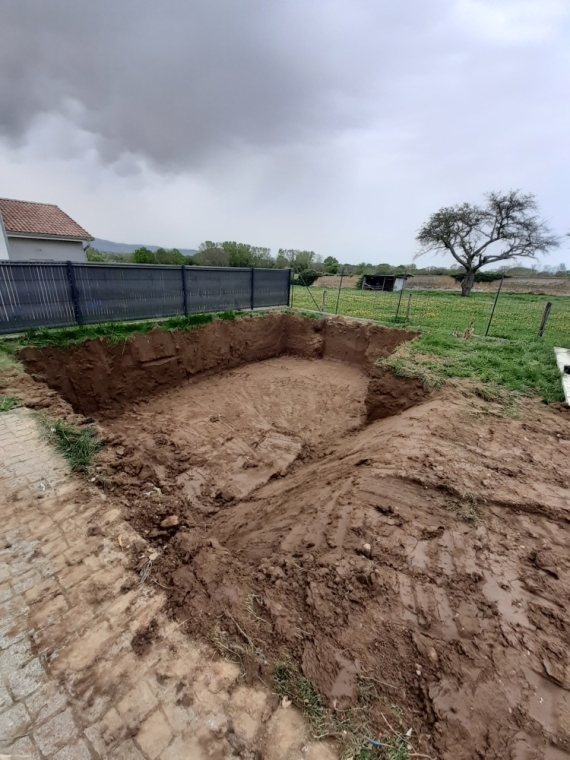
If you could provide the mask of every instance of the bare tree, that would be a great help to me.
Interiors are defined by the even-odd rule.
[[[536,258],[536,254],[545,253],[559,245],[559,239],[551,233],[546,222],[540,220],[537,214],[538,207],[534,196],[517,190],[506,193],[489,193],[485,196],[487,201],[483,207],[466,203],[450,207],[445,207],[434,213],[418,233],[416,238],[422,247],[416,258],[428,252],[450,253],[466,270],[462,283],[462,296],[469,296],[473,286],[476,272],[486,265],[515,258]]]

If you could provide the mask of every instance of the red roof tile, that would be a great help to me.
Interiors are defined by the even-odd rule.
[[[92,236],[59,208],[55,205],[0,198],[0,212],[7,233],[32,234],[85,239],[92,240]]]

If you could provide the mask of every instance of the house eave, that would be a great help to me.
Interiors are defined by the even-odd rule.
[[[91,236],[75,236],[53,235],[42,233],[32,233],[14,232],[6,230],[7,239],[13,238],[36,239],[75,242],[90,242],[95,239]]]

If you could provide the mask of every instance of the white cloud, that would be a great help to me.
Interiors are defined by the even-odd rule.
[[[568,4],[563,0],[459,0],[456,9],[456,16],[459,22],[464,25],[474,34],[487,40],[499,43],[516,43],[543,42],[557,33],[560,24],[568,14]]]

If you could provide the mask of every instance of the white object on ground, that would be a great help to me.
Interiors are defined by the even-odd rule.
[[[570,349],[558,347],[555,347],[554,350],[558,367],[562,375],[562,382],[566,403],[566,404],[570,406],[570,374],[565,373],[564,369],[566,366],[570,366]]]

